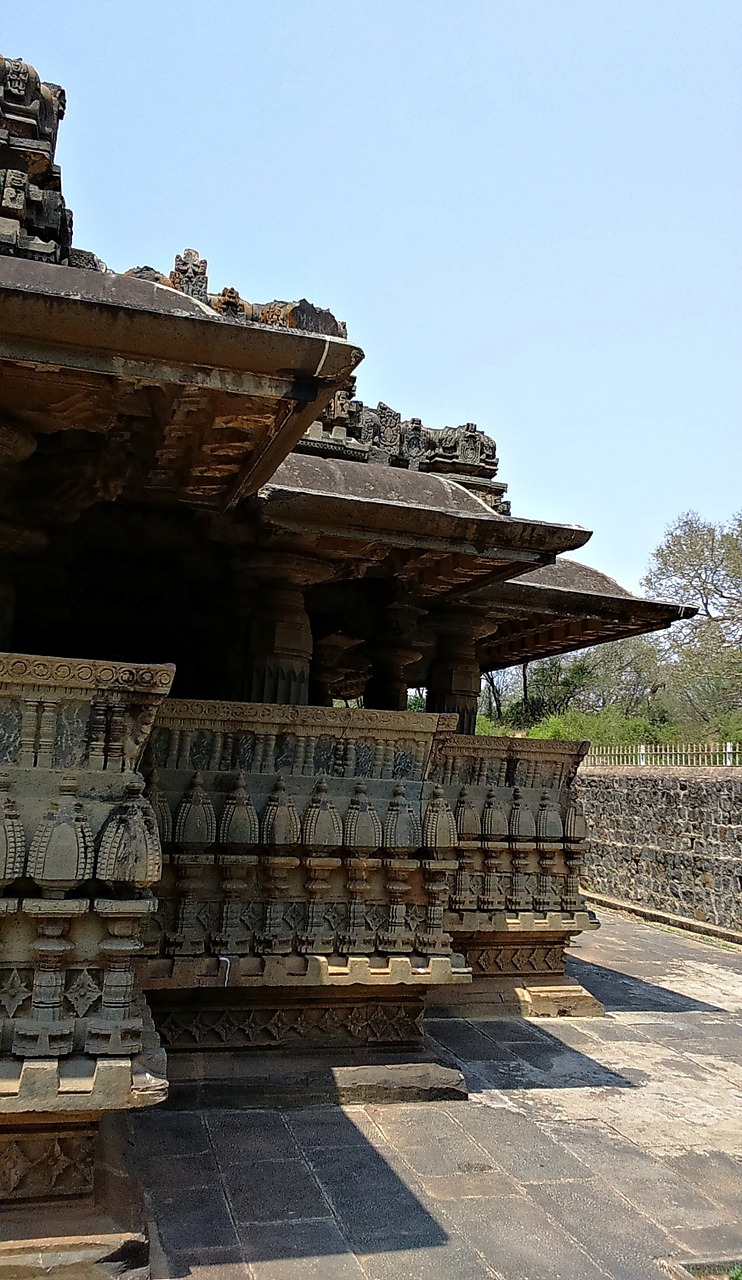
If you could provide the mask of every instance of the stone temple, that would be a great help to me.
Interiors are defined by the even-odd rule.
[[[330,312],[302,301],[247,302],[233,286],[213,290],[205,260],[191,248],[177,254],[171,271],[142,264],[120,275],[74,243],[54,150],[66,96],[22,61],[0,58],[0,1178],[0,1201],[18,1204],[90,1196],[99,1183],[101,1115],[163,1101],[172,1082],[266,1055],[415,1050],[422,1040],[424,1011],[548,1015],[595,1011],[595,1000],[564,974],[564,950],[575,933],[596,926],[578,892],[585,828],[569,788],[588,745],[473,736],[481,672],[668,626],[686,610],[633,597],[609,578],[567,558],[590,538],[582,528],[513,516],[499,477],[495,442],[471,423],[437,429],[355,398],[354,372],[364,355]],[[427,689],[426,712],[407,711],[408,686]]]

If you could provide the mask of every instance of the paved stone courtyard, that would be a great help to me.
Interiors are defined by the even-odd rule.
[[[137,1153],[160,1238],[153,1269],[154,1280],[488,1280],[647,1280],[664,1274],[656,1259],[714,1255],[742,1256],[742,951],[605,914],[601,931],[581,937],[571,962],[572,973],[605,1004],[607,1018],[566,1021],[436,1021],[429,1024],[433,1048],[467,1075],[470,1101],[250,1111],[159,1111],[134,1118]]]

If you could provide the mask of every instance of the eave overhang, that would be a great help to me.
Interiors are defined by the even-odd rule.
[[[327,554],[352,557],[370,544],[380,551],[397,549],[409,553],[409,573],[397,556],[394,573],[403,581],[415,578],[423,590],[436,594],[493,579],[508,578],[553,561],[558,553],[580,547],[590,538],[590,532],[580,527],[511,518],[496,513],[471,492],[449,479],[435,474],[366,465],[348,461],[292,453],[254,499],[250,508],[273,535],[299,534],[321,540]],[[457,562],[451,583],[452,557]]]
[[[264,483],[358,364],[363,353],[343,339],[266,325],[229,323],[203,304],[175,290],[132,277],[0,257],[0,424],[31,436],[83,428],[97,433],[114,432],[133,417],[150,438],[155,462],[143,485],[152,497],[227,510]]]
[[[493,631],[478,642],[477,651],[482,670],[495,670],[597,644],[666,629],[674,622],[693,617],[697,611],[693,606],[644,599],[627,594],[613,595],[575,591],[515,580],[499,584],[491,590],[476,591],[469,594],[468,600],[483,610],[493,624]]]

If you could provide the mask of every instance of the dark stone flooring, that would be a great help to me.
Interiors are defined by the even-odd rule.
[[[742,1253],[742,951],[605,914],[601,931],[580,938],[571,963],[573,975],[604,1002],[607,1017],[564,1021],[441,1020],[429,1023],[432,1047],[467,1074],[469,1102],[299,1107],[282,1111],[170,1110],[163,1108],[133,1116],[136,1154],[160,1239],[154,1250],[153,1280],[494,1280],[650,1280],[665,1275],[657,1260]]]

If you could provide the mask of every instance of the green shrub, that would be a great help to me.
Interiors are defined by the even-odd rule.
[[[528,730],[528,738],[552,740],[589,740],[597,746],[630,745],[655,742],[665,738],[645,717],[624,716],[615,708],[610,707],[598,712],[584,712],[571,709],[560,715],[553,715]]]

